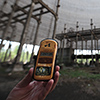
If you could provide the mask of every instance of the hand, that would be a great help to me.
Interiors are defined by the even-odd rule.
[[[59,71],[60,67],[58,66],[56,66],[56,71],[54,77],[55,78],[48,81],[49,82],[39,81],[32,81],[33,68],[30,69],[28,73],[24,78],[24,79],[21,80],[13,89],[8,96],[6,100],[44,100],[49,93],[54,89],[58,81],[59,77]]]

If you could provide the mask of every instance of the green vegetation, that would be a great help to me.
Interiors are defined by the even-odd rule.
[[[84,70],[74,69],[76,70],[71,69],[69,70],[65,69],[67,70],[60,70],[61,77],[62,76],[64,76],[72,78],[80,78],[78,77],[85,79],[100,79],[100,74],[93,74]]]
[[[16,56],[18,50],[18,46],[16,46],[10,53],[10,50],[8,50],[7,57],[6,56],[6,61],[13,60]],[[21,57],[20,56],[20,61],[24,62],[29,61],[30,61],[31,54],[27,51],[27,52],[24,50],[22,50]],[[7,50],[2,49],[0,53],[1,57],[0,55],[0,59],[3,63],[5,55],[6,51]]]
[[[83,62],[85,64],[86,63],[86,59],[77,59],[77,63],[79,63]],[[88,59],[88,63],[89,62],[93,59]],[[96,59],[93,60],[96,61]]]

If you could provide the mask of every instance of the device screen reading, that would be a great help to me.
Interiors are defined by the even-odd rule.
[[[43,81],[47,81],[53,78],[55,71],[55,63],[57,51],[57,47],[58,45],[57,41],[56,41],[52,39],[45,39],[41,41],[39,50],[37,58],[35,65],[33,77],[35,80]]]
[[[41,52],[40,56],[51,56],[52,58],[53,54],[54,53],[49,52]]]
[[[48,64],[52,63],[52,58],[39,58],[38,64],[39,63],[44,64]]]
[[[36,69],[36,73],[35,73],[38,77],[39,75],[42,76],[47,76],[51,74],[51,67],[37,67]]]

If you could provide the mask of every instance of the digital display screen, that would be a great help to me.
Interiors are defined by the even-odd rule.
[[[35,75],[40,76],[47,76],[51,74],[51,67],[38,67],[37,66]]]
[[[48,64],[52,63],[52,60],[54,59],[50,58],[39,58],[38,64],[39,63],[44,64]]]
[[[52,58],[53,54],[54,53],[49,52],[41,52],[40,56],[51,56]]]

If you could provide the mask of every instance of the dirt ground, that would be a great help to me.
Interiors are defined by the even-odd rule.
[[[60,79],[54,91],[48,95],[46,99],[44,100],[100,100],[100,79],[94,80],[85,79],[77,78],[67,78],[64,76],[65,77],[60,77]],[[8,73],[6,72],[5,74],[4,70],[1,70],[0,75],[0,100],[5,100],[7,97],[12,88],[24,77],[27,72],[26,71],[13,73],[11,74],[12,73]]]
[[[99,91],[97,86],[93,87],[95,86],[91,86],[92,85],[95,84],[93,83],[95,82],[91,83],[85,80],[83,81],[84,80],[80,81],[76,80],[72,79],[72,80],[63,81],[63,82],[59,84],[59,82],[56,88],[52,93],[47,96],[46,100],[100,100],[100,89]],[[100,80],[98,84],[99,86],[100,88]],[[90,84],[90,85],[89,87],[88,85]],[[87,86],[86,85],[87,83]]]

